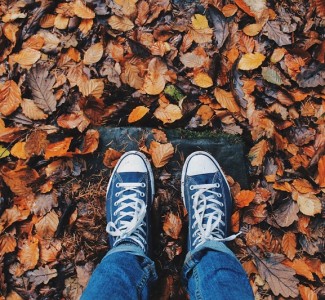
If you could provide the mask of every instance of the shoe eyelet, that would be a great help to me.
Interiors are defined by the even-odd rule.
[[[146,184],[145,183],[141,183],[141,187],[146,187]]]
[[[191,197],[191,199],[194,199],[195,198],[193,194]]]
[[[146,196],[145,195],[145,193],[141,192],[140,195],[142,197]]]
[[[190,190],[194,190],[194,185],[190,185]]]
[[[220,184],[218,182],[216,185],[216,188],[219,188],[220,186]]]
[[[113,215],[116,216],[117,216],[116,212],[114,212]]]
[[[119,192],[115,193],[115,197],[119,197],[119,193],[117,193]]]
[[[117,206],[117,202],[114,202],[114,206]]]
[[[120,183],[116,183],[116,187],[120,187]]]

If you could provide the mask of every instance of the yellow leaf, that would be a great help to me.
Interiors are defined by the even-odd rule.
[[[7,149],[7,148],[0,144],[0,159],[4,158],[10,155],[10,153]]]
[[[201,72],[199,73],[194,75],[193,81],[195,85],[196,85],[202,88],[208,88],[212,86],[213,84],[213,82],[211,78],[207,73]]]
[[[208,22],[207,18],[203,15],[199,14],[195,14],[195,15],[191,17],[192,25],[194,29],[204,29],[209,28]]]
[[[322,205],[320,199],[314,195],[309,193],[305,194],[301,194],[299,193],[297,198],[297,202],[300,212],[308,216],[313,216],[316,214],[321,213],[322,209]]]
[[[126,17],[121,17],[113,15],[108,19],[108,23],[112,28],[113,29],[124,32],[131,30],[134,26],[133,22],[128,18]]]
[[[276,48],[273,52],[270,58],[270,60],[272,63],[276,63],[282,60],[282,59],[287,51],[285,48]]]
[[[238,106],[232,93],[224,90],[220,88],[215,88],[214,93],[214,95],[219,104],[224,108],[228,109],[231,112],[239,112],[240,110],[239,106]]]
[[[251,148],[249,152],[248,156],[251,161],[251,165],[254,166],[259,166],[262,164],[263,160],[264,157],[268,150],[268,142],[264,139],[262,139],[262,140]]]
[[[131,123],[135,122],[141,119],[146,115],[149,110],[147,107],[143,106],[138,106],[132,110],[128,118],[128,122]]]
[[[13,146],[11,150],[11,154],[16,157],[22,159],[27,159],[27,156],[25,150],[25,146],[26,142],[23,142],[19,141]]]
[[[95,18],[95,13],[89,8],[84,4],[82,0],[76,0],[76,1],[73,5],[73,9],[75,14],[79,17],[83,19],[91,19]]]
[[[87,83],[82,83],[79,85],[79,89],[83,96],[93,95],[94,97],[99,98],[102,96],[104,88],[104,81],[103,83],[102,79],[92,79],[87,81],[85,82]]]
[[[33,100],[27,99],[23,98],[21,104],[23,114],[25,115],[32,120],[42,120],[46,119],[48,115],[43,112],[35,103]]]
[[[258,68],[262,63],[265,59],[265,57],[263,54],[259,53],[247,53],[242,56],[238,64],[238,68],[241,70],[252,70]]]
[[[161,120],[164,124],[167,123],[172,123],[177,120],[183,117],[182,116],[181,110],[177,105],[173,104],[168,104],[168,105],[164,107],[160,106],[155,110],[154,115],[157,119]]]
[[[103,54],[103,46],[101,42],[94,44],[85,52],[84,58],[83,60],[84,64],[88,65],[96,63],[100,60]]]
[[[21,101],[21,93],[20,89],[16,83],[12,80],[9,80],[1,87],[0,92],[0,113],[4,115],[5,116],[7,116],[14,112],[18,107]]]
[[[262,28],[261,24],[252,24],[245,26],[243,29],[243,31],[246,35],[251,36],[256,36],[260,32]]]
[[[59,29],[63,30],[67,28],[69,22],[69,18],[67,17],[62,16],[64,15],[58,14],[55,19],[54,24],[55,27]]]
[[[17,54],[12,55],[13,60],[23,66],[30,66],[34,64],[39,60],[41,56],[41,52],[37,50],[30,48],[26,48],[24,49],[23,49]]]
[[[152,141],[150,145],[149,151],[151,155],[153,163],[156,168],[158,168],[162,167],[167,164],[169,159],[173,156],[174,152],[174,148],[171,143],[163,144],[161,144],[155,141]]]

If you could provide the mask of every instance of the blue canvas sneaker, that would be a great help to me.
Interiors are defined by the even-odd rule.
[[[108,223],[106,229],[109,235],[110,246],[115,247],[123,243],[130,243],[139,246],[147,255],[148,251],[148,241],[150,225],[149,220],[150,210],[153,199],[154,189],[154,182],[153,173],[149,162],[145,155],[137,151],[129,151],[121,156],[113,171],[108,184],[106,196],[106,213]]]
[[[182,196],[185,206],[188,212],[189,220],[188,247],[188,251],[192,251],[197,247],[207,241],[213,240],[223,242],[232,240],[238,235],[229,236],[232,205],[232,200],[229,186],[225,176],[216,160],[209,154],[202,151],[197,151],[188,156],[183,167],[181,184]]]

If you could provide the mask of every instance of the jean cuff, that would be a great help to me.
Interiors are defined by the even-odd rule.
[[[194,251],[189,251],[186,256],[183,269],[183,279],[185,282],[187,281],[189,276],[188,275],[191,270],[195,267],[197,263],[199,263],[202,257],[205,253],[206,251],[211,250],[225,253],[229,255],[237,260],[237,259],[234,253],[222,242],[215,241],[211,240],[213,241],[207,241],[193,250]]]

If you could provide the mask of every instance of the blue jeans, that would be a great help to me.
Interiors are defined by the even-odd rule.
[[[223,243],[214,241],[210,241],[203,244],[192,252],[188,253],[185,260],[183,272],[183,279],[191,299],[218,300],[225,299],[229,300],[236,299],[246,300],[254,298],[247,276],[241,265],[229,248]],[[91,277],[83,294],[80,300],[107,300],[148,299],[150,284],[157,279],[154,263],[144,254],[140,248],[132,244],[122,245],[110,250],[98,266]]]

